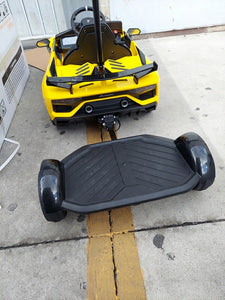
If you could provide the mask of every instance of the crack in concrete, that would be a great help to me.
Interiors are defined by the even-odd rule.
[[[3,250],[15,249],[22,248],[30,247],[34,246],[45,245],[51,244],[64,242],[77,241],[85,239],[88,239],[88,236],[83,236],[85,237],[77,237],[65,239],[53,240],[45,241],[30,243],[24,243],[18,244],[7,246],[2,246],[0,247],[0,251]]]
[[[110,231],[111,235],[110,239],[111,241],[112,253],[112,259],[114,270],[113,269],[114,274],[114,278],[115,292],[116,299],[117,299],[118,293],[117,276],[117,269],[115,260],[114,249],[114,233],[112,227],[112,220],[111,215],[111,211],[112,210],[108,211],[109,219]]]
[[[206,224],[210,224],[217,223],[225,222],[225,219],[219,219],[215,220],[200,221],[186,222],[178,224],[174,224],[159,226],[152,227],[146,228],[136,229],[128,232],[134,232],[134,233],[138,232],[147,231],[151,231],[163,229],[176,228],[182,227],[195,226]]]
[[[225,219],[218,219],[216,220],[198,221],[179,223],[181,224],[171,224],[167,225],[150,227],[132,230],[128,231],[114,232],[111,231],[110,235],[113,245],[113,236],[116,235],[131,233],[142,232],[147,231],[151,231],[163,229],[177,228],[181,227],[196,226],[200,225],[209,224],[220,223],[225,222]],[[88,239],[93,238],[97,236],[99,237],[102,236],[109,236],[109,234],[100,234],[102,235],[98,235],[78,237],[64,239],[54,240],[45,241],[30,243],[24,243],[6,246],[2,246],[0,247],[0,251],[3,250],[15,249],[19,248],[23,248],[42,245],[46,245],[50,244],[66,242],[83,240],[84,239]],[[109,222],[111,222],[111,217],[109,214]],[[112,223],[110,223],[110,228],[112,231],[112,226],[111,228]],[[113,251],[113,247],[112,245],[112,249]]]

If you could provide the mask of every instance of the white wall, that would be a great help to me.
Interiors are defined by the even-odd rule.
[[[217,25],[225,25],[225,0],[110,0],[110,13],[111,19],[123,21],[123,25],[126,31],[130,27],[139,27],[143,33],[159,32],[182,29],[201,27]]]
[[[225,25],[225,0],[100,0],[100,6],[104,13],[112,20],[123,20],[124,28],[135,27],[139,27],[143,33],[159,32],[166,31],[190,28],[218,25]],[[92,0],[8,0],[9,5],[16,25],[19,36],[23,39],[27,39],[54,35],[55,34],[66,29],[69,25],[69,21],[66,22],[65,17],[69,18],[74,9],[80,6],[90,5]]]

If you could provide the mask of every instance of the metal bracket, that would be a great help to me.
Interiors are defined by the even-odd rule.
[[[117,139],[115,131],[115,126],[117,122],[117,117],[115,115],[111,114],[107,115],[105,115],[98,119],[98,122],[108,131],[109,131],[110,136],[112,140],[116,140]]]

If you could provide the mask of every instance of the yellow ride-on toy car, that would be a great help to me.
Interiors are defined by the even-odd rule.
[[[129,29],[127,33],[123,30],[121,21],[112,21],[106,22],[104,15],[99,11],[95,1],[93,7],[83,7],[75,11],[71,18],[71,29],[58,34],[49,40],[41,40],[36,45],[40,47],[47,46],[51,55],[48,67],[44,76],[42,86],[43,96],[47,110],[52,121],[56,125],[64,121],[92,118],[98,118],[103,124],[107,122],[102,118],[106,115],[112,115],[115,119],[118,115],[133,112],[155,110],[159,97],[159,77],[157,71],[157,64],[150,61],[130,38],[131,35],[140,33],[139,29]],[[86,11],[94,11],[94,17],[83,18],[80,22],[76,21],[79,14]]]
[[[61,161],[50,159],[44,160],[41,165],[38,181],[39,199],[44,216],[47,220],[56,222],[62,220],[66,215],[67,209],[83,214],[154,200],[186,192],[193,189],[198,190],[203,190],[207,188],[213,183],[215,176],[215,167],[211,153],[204,141],[196,133],[186,133],[175,140],[149,135],[142,135],[116,140],[115,125],[118,115],[135,111],[148,111],[156,108],[159,95],[159,79],[157,71],[157,64],[149,61],[129,36],[129,32],[137,30],[130,30],[127,34],[123,31],[121,22],[106,22],[104,17],[99,11],[98,0],[92,0],[93,7],[81,8],[72,15],[71,22],[72,29],[59,34],[49,40],[43,40],[38,42],[39,47],[45,45],[49,47],[51,54],[49,65],[43,80],[43,94],[50,117],[54,124],[63,121],[91,118],[95,118],[105,127],[109,130],[112,141],[85,146],[72,153]],[[87,10],[93,10],[95,18],[83,18],[80,23],[76,22],[77,14]]]

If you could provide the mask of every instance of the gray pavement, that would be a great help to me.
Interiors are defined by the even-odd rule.
[[[57,243],[41,244],[34,246],[15,248],[2,251],[0,259],[1,265],[1,293],[1,299],[39,299],[43,300],[50,299],[86,299],[86,271],[87,267],[86,258],[86,240],[76,240]]]
[[[158,61],[161,84],[160,104],[155,112],[137,117],[125,117],[120,120],[122,124],[118,137],[123,137],[145,133],[174,138],[185,132],[194,131],[203,137],[212,151],[216,165],[217,177],[213,186],[202,192],[192,191],[187,194],[147,203],[132,208],[140,260],[144,276],[147,295],[149,299],[225,299],[224,281],[225,277],[225,241],[224,237],[225,229],[225,189],[224,184],[225,174],[225,100],[224,86],[225,78],[225,32],[140,40],[137,43],[150,59]],[[7,136],[20,142],[21,146],[18,154],[13,160],[0,174],[0,206],[0,238],[1,242],[0,299],[86,299],[86,277],[87,263],[86,259],[87,231],[86,220],[71,212],[62,222],[54,224],[45,221],[39,206],[37,190],[37,176],[42,159],[49,158],[61,159],[73,151],[86,144],[85,124],[80,124],[58,130],[50,122],[42,100],[41,89],[42,72],[30,67],[31,74],[19,106]]]

